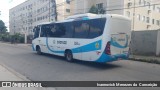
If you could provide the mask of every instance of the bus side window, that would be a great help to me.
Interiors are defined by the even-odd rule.
[[[61,37],[65,35],[66,29],[64,25],[65,24],[59,23],[58,24],[57,22],[56,27],[55,37]]]
[[[74,38],[87,38],[88,37],[89,27],[89,22],[87,21],[75,21],[74,24],[74,28],[75,26],[74,31]]]
[[[65,24],[64,22],[65,31],[64,36],[63,34],[62,38],[72,38],[73,36],[74,30],[73,23],[71,22],[66,22]]]
[[[39,27],[35,27],[34,32],[35,30],[34,35],[34,39],[38,38],[39,36],[40,28]]]
[[[43,25],[41,29],[40,37],[46,37],[47,35],[46,34],[47,26],[45,25]]]
[[[90,20],[90,30],[88,38],[95,38],[101,35],[102,35],[103,31],[105,27],[106,19],[104,18],[100,18],[102,19],[94,19]]]

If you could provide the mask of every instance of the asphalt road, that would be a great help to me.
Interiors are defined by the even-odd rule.
[[[4,43],[0,43],[0,62],[13,69],[19,73],[25,76],[29,79],[35,81],[156,81],[160,81],[160,65],[134,61],[128,60],[123,60],[112,62],[105,64],[101,64],[88,62],[78,61],[71,63],[67,62],[63,57],[59,57],[51,55],[38,55],[34,52],[32,50],[30,46],[22,45],[13,45]],[[56,88],[59,90],[88,90],[113,90],[117,89],[124,90],[135,90],[133,89],[142,90],[150,90],[155,89],[159,90],[159,88]]]

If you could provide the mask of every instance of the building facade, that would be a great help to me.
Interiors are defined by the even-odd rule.
[[[55,0],[55,3],[54,0],[28,0],[23,3],[11,9],[10,10],[9,15],[10,13],[10,22],[9,20],[10,26],[10,30],[11,34],[20,33],[30,35],[28,34],[33,34],[33,29],[37,24],[45,22],[54,22],[57,15],[57,21],[63,20],[67,17],[71,15],[88,13],[93,5],[94,6],[98,9],[98,13],[102,10],[104,10],[106,14],[118,14],[123,15],[129,17],[132,21],[132,30],[136,31],[145,30],[155,30],[160,28],[160,4],[159,6],[160,1],[158,0],[93,0]],[[55,4],[56,1],[56,6]]]
[[[96,6],[98,10],[104,9],[106,14],[118,14],[123,15],[129,17],[132,21],[132,30],[138,31],[141,30],[152,30],[159,29],[160,27],[160,3],[159,5],[160,1],[158,0],[93,0],[75,0],[74,4],[71,4],[75,6],[75,7],[72,11],[76,14],[88,13],[92,6]]]
[[[20,33],[23,34],[31,35],[33,34],[33,30],[34,26],[35,26],[40,23],[44,22],[48,22],[55,21],[55,4],[54,0],[28,0],[23,3],[11,9],[10,8],[9,15],[9,22],[10,34]]]

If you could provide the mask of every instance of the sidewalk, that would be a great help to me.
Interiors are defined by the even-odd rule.
[[[160,64],[160,57],[152,56],[146,56],[134,55],[130,55],[129,58],[131,60],[140,61],[144,62],[153,63]]]
[[[10,68],[9,68],[4,65],[0,64],[0,81],[31,81],[24,76],[16,72]],[[10,87],[12,88],[8,87],[0,87],[1,90],[55,90],[55,88],[24,88]]]

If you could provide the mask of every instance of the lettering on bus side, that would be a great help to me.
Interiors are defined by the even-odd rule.
[[[74,42],[74,45],[80,45],[80,43],[78,42]]]
[[[57,44],[67,44],[67,41],[57,41]]]

